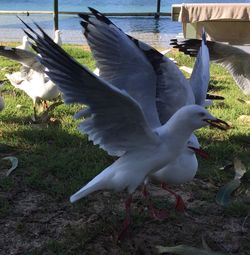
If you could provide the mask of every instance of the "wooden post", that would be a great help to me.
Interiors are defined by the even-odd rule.
[[[161,0],[157,0],[157,10],[155,14],[155,19],[159,19],[160,15],[160,14]]]
[[[58,0],[54,0],[54,12],[53,16],[54,20],[54,32],[56,29],[57,31],[59,27],[58,24]]]

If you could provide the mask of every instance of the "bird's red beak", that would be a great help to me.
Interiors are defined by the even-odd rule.
[[[204,119],[204,121],[208,123],[210,126],[223,130],[227,130],[227,129],[231,128],[229,124],[226,122],[222,120],[217,118],[217,119],[212,120],[210,119]]]
[[[208,159],[209,157],[208,153],[207,153],[203,150],[201,148],[197,148],[190,146],[187,147],[191,149],[194,151],[194,152],[200,156],[205,159]]]

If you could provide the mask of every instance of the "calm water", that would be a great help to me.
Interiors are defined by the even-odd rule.
[[[81,11],[86,11],[88,6],[94,7],[101,11],[106,12],[111,12],[115,11],[119,12],[132,11],[151,11],[155,10],[156,0],[59,0],[60,10]],[[34,0],[0,0],[0,10],[27,10],[25,9],[33,10],[52,10],[53,6],[53,0],[40,0],[42,1]],[[231,0],[207,0],[203,1],[199,0],[177,0],[173,1],[169,0],[161,0],[162,11],[170,11],[172,4],[176,4],[188,2],[191,3],[203,3],[201,2],[211,3],[215,2],[220,3],[226,2],[228,3],[232,2],[237,3],[246,3],[250,2],[245,0],[235,1]]]
[[[151,17],[112,17],[111,19],[115,24],[128,33],[154,45],[165,47],[168,43],[170,38],[175,36],[182,31],[181,24],[177,22],[172,22],[169,17],[162,17],[158,20],[156,20]],[[59,10],[63,11],[88,11],[87,7],[89,6],[93,7],[102,12],[154,12],[156,8],[156,0],[71,0],[59,0]],[[85,42],[80,32],[79,17],[68,15],[59,15],[59,26],[63,33],[63,41],[71,43],[85,43]],[[0,0],[0,10],[53,10],[53,0],[43,0],[39,1],[35,0]],[[20,22],[15,15],[0,15],[0,33],[1,37],[0,41],[20,40],[22,33]],[[161,0],[161,11],[166,12],[171,12],[171,5],[188,2],[198,3],[207,2],[211,3],[215,2],[220,3],[226,2],[243,3],[250,3],[250,0],[246,1],[231,1],[227,0],[222,1],[204,0],[206,1],[190,0],[179,0],[175,1],[167,0]],[[28,17],[22,16],[26,22],[31,23],[33,19],[38,22],[43,28],[50,33],[52,33],[53,25],[51,15],[32,15]]]

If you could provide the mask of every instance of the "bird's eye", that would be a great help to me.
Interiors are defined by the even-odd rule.
[[[204,117],[206,114],[203,112],[199,112],[199,116],[202,117]]]

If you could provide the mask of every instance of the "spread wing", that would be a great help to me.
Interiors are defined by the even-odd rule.
[[[185,105],[190,95],[190,90],[188,82],[175,64],[156,50],[148,45],[124,33],[117,27],[105,16],[92,8],[89,9],[93,13],[94,17],[86,15],[79,15],[83,20],[81,23],[83,27],[85,36],[90,46],[97,63],[97,65],[100,70],[100,76],[117,86],[124,89],[141,104],[143,110],[148,120],[152,127],[159,126],[164,123],[181,107]],[[159,115],[161,123],[155,118]]]
[[[157,91],[156,98],[156,102],[160,120],[162,124],[166,123],[175,112],[180,108],[188,104],[194,104],[194,96],[191,88],[189,83],[175,63],[152,47],[136,39],[131,37],[131,38],[137,46],[145,55],[153,67],[155,71],[157,76],[156,91]]]
[[[64,95],[64,99],[66,103],[76,103],[85,104],[89,107],[87,117],[79,126],[80,130],[87,134],[91,140],[105,150],[111,155],[115,155],[120,156],[127,151],[148,146],[155,146],[160,142],[157,134],[152,131],[146,120],[139,104],[130,96],[126,92],[119,89],[95,75],[85,67],[78,63],[59,46],[37,25],[43,35],[38,34],[30,27],[24,23],[29,31],[25,33],[34,41],[33,48],[43,57],[39,60],[49,70],[47,74],[53,82],[57,85]]]
[[[210,63],[209,52],[206,43],[206,35],[204,31],[203,30],[201,46],[198,52],[196,60],[191,77],[190,78],[190,84],[192,88],[195,98],[195,103],[199,105],[204,106],[206,98],[208,87],[210,76]]]
[[[16,61],[22,64],[26,72],[31,69],[38,72],[42,72],[44,71],[44,67],[41,65],[37,59],[37,55],[34,53],[26,50],[15,48],[4,46],[0,46],[0,55],[5,57]]]
[[[213,61],[224,66],[227,69],[234,79],[236,83],[243,92],[244,94],[249,95],[250,93],[250,54],[239,48],[229,45],[217,42],[207,41],[207,48],[208,46],[211,61]],[[196,56],[198,52],[199,47],[201,43],[201,41],[197,39],[188,39],[190,40],[185,40],[181,42],[173,41],[174,47],[187,54],[191,56]]]
[[[94,16],[79,14],[84,35],[86,38],[96,61],[97,66],[100,70],[100,77],[117,87],[124,90],[140,104],[144,112],[146,119],[153,129],[154,128],[160,126],[155,100],[156,94],[156,75],[152,66],[148,61],[145,56],[127,36],[107,18],[104,15],[92,8],[89,8]]]

